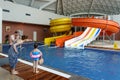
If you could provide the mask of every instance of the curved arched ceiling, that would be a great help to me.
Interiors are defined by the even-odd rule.
[[[106,14],[113,15],[120,14],[120,0],[5,0],[3,1],[8,1],[12,2],[16,4],[20,4],[35,8],[39,9],[40,10],[44,10],[55,13],[62,15],[69,15],[79,13],[85,13],[89,14],[93,12],[97,13]]]

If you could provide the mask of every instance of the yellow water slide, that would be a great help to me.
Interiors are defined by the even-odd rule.
[[[59,32],[66,32],[71,30],[71,19],[69,18],[57,18],[59,19],[54,19],[50,21],[50,29],[51,33],[57,34]],[[44,44],[49,46],[51,43],[55,42],[56,39],[67,35],[65,34],[63,35],[55,36],[47,38],[44,39]]]

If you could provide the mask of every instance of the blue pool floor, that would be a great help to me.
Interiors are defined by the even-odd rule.
[[[39,45],[39,49],[43,52],[43,57],[45,62],[44,63],[45,66],[49,66],[56,69],[65,71],[65,72],[89,78],[93,80],[119,80],[120,78],[120,60],[120,52],[118,51],[99,50],[95,49],[89,49],[89,48],[84,50],[72,49],[60,48],[52,47],[48,47],[41,45]],[[32,60],[29,55],[30,52],[33,48],[33,43],[29,44],[24,44],[23,47],[22,51],[19,57],[26,60],[31,61],[33,61]],[[7,46],[3,46],[4,49],[3,50],[4,53],[8,53],[6,52],[4,52],[8,50]]]

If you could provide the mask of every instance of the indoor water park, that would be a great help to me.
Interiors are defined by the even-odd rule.
[[[0,58],[0,80],[119,80],[120,78],[120,20],[120,0],[107,0],[103,1],[99,0],[27,0],[29,1],[23,0],[0,0]]]

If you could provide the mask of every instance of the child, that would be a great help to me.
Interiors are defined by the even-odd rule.
[[[41,56],[42,58],[42,53],[38,48],[38,44],[36,42],[34,45],[34,48],[30,54],[30,55],[33,59],[34,60],[33,63],[33,73],[38,73],[39,72],[38,69],[38,62],[40,58]]]

